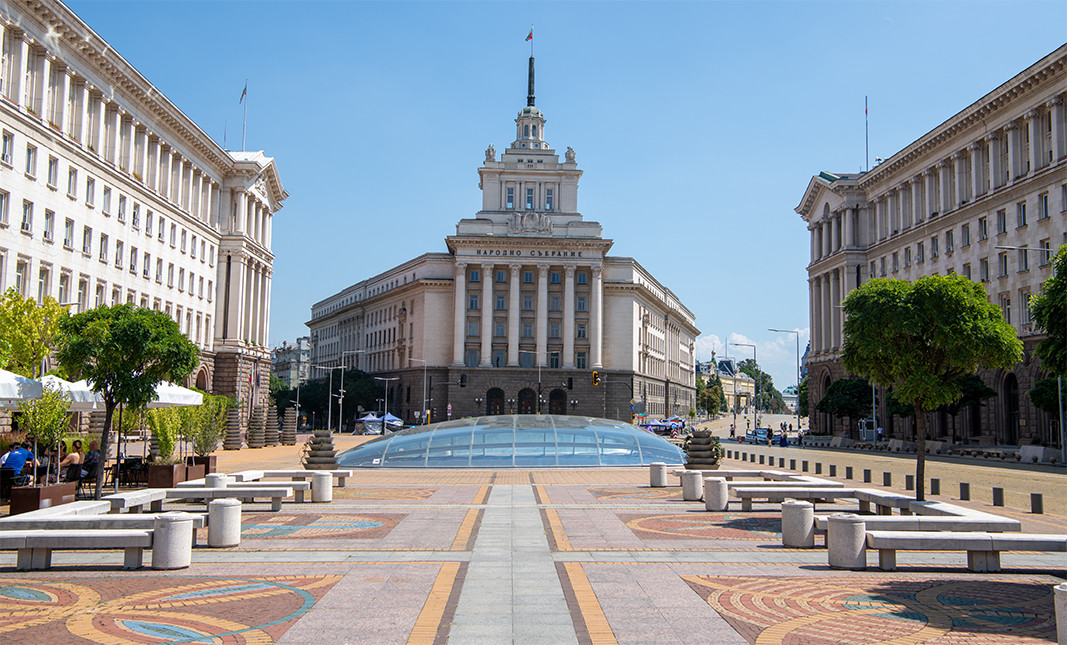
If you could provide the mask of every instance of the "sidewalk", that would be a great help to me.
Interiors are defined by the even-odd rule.
[[[192,567],[176,571],[120,571],[120,552],[57,552],[48,572],[15,572],[13,551],[0,554],[0,643],[207,642],[312,644],[357,643],[589,643],[864,644],[877,642],[1047,644],[1055,640],[1051,587],[1064,578],[1064,554],[1004,553],[1002,574],[968,573],[964,552],[901,552],[898,572],[829,570],[824,549],[783,549],[778,505],[756,504],[752,512],[707,513],[702,502],[682,502],[680,488],[649,489],[647,468],[537,470],[361,470],[326,504],[286,504],[275,514],[267,504],[245,504],[241,547],[227,549],[194,548]],[[298,445],[218,453],[219,470],[298,468],[303,440]],[[1032,515],[1016,508],[994,509],[977,497],[970,505],[1024,520],[1026,531],[1067,533],[1067,519],[1061,514]],[[808,459],[811,470],[839,454],[795,449],[768,449],[764,456]],[[977,494],[979,484],[1032,473],[965,469]],[[340,451],[367,438],[340,436],[334,440]],[[758,464],[730,460],[724,468],[759,468]],[[818,508],[855,510],[855,503]],[[893,471],[894,485],[902,489],[903,477]],[[1053,492],[1045,485],[1047,508]]]

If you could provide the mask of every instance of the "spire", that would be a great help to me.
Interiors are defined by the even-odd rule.
[[[535,81],[534,62],[534,58],[532,55],[529,59],[528,84],[528,89],[527,106],[535,106],[535,92],[534,87]]]

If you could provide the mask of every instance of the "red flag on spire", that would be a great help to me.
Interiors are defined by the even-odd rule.
[[[529,41],[532,40],[533,36],[533,29],[531,26],[531,29],[528,35],[525,40],[525,41]]]

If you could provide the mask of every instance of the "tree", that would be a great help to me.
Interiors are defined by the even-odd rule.
[[[755,382],[755,399],[756,409],[774,413],[779,413],[786,410],[784,399],[781,393],[774,386],[772,377],[760,369],[753,359],[745,359],[738,364],[738,370],[753,378]]]
[[[68,427],[70,398],[68,394],[45,383],[41,398],[18,401],[20,416],[20,428],[26,432],[28,438],[31,436],[37,439],[38,452],[53,449],[62,438]],[[59,473],[57,469],[57,482]],[[48,476],[46,473],[46,484]]]
[[[1058,416],[1060,408],[1060,396],[1067,400],[1067,383],[1065,383],[1061,391],[1057,393],[1057,386],[1060,382],[1060,378],[1052,377],[1040,380],[1035,383],[1035,386],[1028,391],[1028,396],[1032,404],[1039,409],[1053,416]]]
[[[177,323],[164,313],[123,304],[110,307],[100,307],[64,319],[61,324],[63,335],[57,354],[58,360],[74,378],[85,378],[104,402],[105,416],[100,445],[101,454],[106,455],[114,410],[119,404],[136,409],[142,408],[153,399],[155,387],[164,380],[181,381],[197,366],[198,350],[180,331]],[[96,499],[100,498],[104,469],[97,470]]]
[[[1044,281],[1040,294],[1031,298],[1030,304],[1032,317],[1038,327],[1046,332],[1047,336],[1037,345],[1036,352],[1045,368],[1055,374],[1067,376],[1067,244],[1057,252],[1054,261],[1055,274]]]
[[[970,374],[957,379],[962,394],[959,400],[946,406],[945,410],[953,417],[952,440],[955,443],[956,427],[956,420],[959,412],[969,406],[981,406],[983,400],[996,395],[996,391],[989,387],[976,374]]]
[[[871,412],[871,391],[869,382],[863,379],[838,379],[832,383],[816,406],[816,410],[833,415],[838,418],[848,418],[850,422],[850,429],[854,425],[854,421],[868,416]]]
[[[69,316],[68,310],[48,296],[39,304],[31,298],[25,298],[12,286],[0,298],[0,343],[7,358],[8,370],[30,378],[38,378],[43,375],[40,368],[44,359],[55,350],[59,340],[61,321]]]
[[[805,417],[809,416],[809,380],[805,377],[800,383],[798,387],[798,411],[801,417]]]
[[[875,279],[852,291],[845,299],[843,365],[849,372],[869,379],[880,386],[893,389],[896,399],[914,408],[917,446],[916,481],[916,500],[924,500],[926,413],[959,400],[962,394],[957,378],[985,368],[1011,367],[1020,359],[1022,346],[1011,326],[1004,321],[1000,308],[990,303],[982,286],[961,276],[925,276],[912,283],[903,280]]]

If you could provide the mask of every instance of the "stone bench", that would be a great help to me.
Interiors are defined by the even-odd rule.
[[[875,516],[863,517],[867,529],[891,531],[936,531],[949,532],[953,531],[966,532],[1021,532],[1021,523],[1017,520],[992,516],[985,518],[950,516],[914,516]],[[825,532],[828,526],[829,515],[818,515],[814,517],[815,530]]]
[[[778,471],[768,470],[697,470],[677,469],[671,472],[675,477],[681,477],[683,473],[690,472],[696,472],[700,473],[701,477],[719,477],[730,481],[736,478],[745,478],[754,479],[759,478],[765,481],[781,481],[790,479],[796,476],[794,474]]]
[[[0,523],[21,520],[27,520],[61,516],[92,515],[106,513],[110,510],[112,504],[103,500],[82,500],[22,513],[17,515],[0,518]]]
[[[915,499],[906,495],[874,489],[856,489],[855,497],[859,503],[859,509],[861,513],[869,513],[871,503],[875,505],[877,514],[886,515],[892,514],[892,508],[897,508],[902,515],[910,515],[912,511],[911,504]]]
[[[280,511],[283,498],[294,496],[294,489],[292,485],[262,486],[242,488],[181,488],[159,489],[165,492],[166,499],[180,499],[209,500],[213,499],[234,498],[245,500],[252,500],[267,497],[271,498],[271,511]]]
[[[347,479],[353,476],[353,470],[332,470],[306,469],[304,470],[268,470],[262,471],[262,479],[275,478],[283,478],[298,481],[309,481],[315,472],[329,472],[334,479],[337,479],[337,487],[345,488]]]
[[[733,488],[730,493],[742,501],[742,511],[752,511],[752,499],[766,499],[773,502],[780,502],[787,498],[810,500],[814,503],[819,501],[826,502],[840,498],[854,498],[856,493],[855,489],[829,487],[830,486],[808,487],[761,486],[748,488]]]
[[[22,515],[13,516],[0,524],[0,532],[7,531],[42,529],[72,531],[97,530],[124,530],[128,529],[151,530],[157,517],[156,513],[133,513],[127,514],[73,515],[24,519]],[[196,544],[196,530],[208,527],[207,513],[191,513],[194,530],[192,544]]]
[[[311,488],[311,482],[303,481],[291,481],[282,484],[284,487],[293,489],[296,502],[301,503],[305,502],[305,492],[309,492]],[[224,488],[231,489],[258,489],[269,485],[268,483],[256,481],[246,481],[242,482],[228,482]],[[193,481],[176,483],[176,488],[205,488],[204,484]]]
[[[125,553],[123,569],[141,568],[143,559],[143,549],[152,547],[153,539],[153,530],[123,529],[90,529],[80,530],[36,529],[32,530],[4,531],[0,532],[0,550],[18,550],[17,565],[18,570],[45,569],[51,567],[51,554],[54,549],[102,550],[123,549]]]
[[[866,531],[866,547],[879,550],[879,569],[887,571],[896,570],[896,550],[925,551],[934,550],[967,551],[968,569],[973,572],[1000,572],[1000,552],[1005,551],[1026,551],[1067,552],[1067,535],[1007,533],[967,532],[884,531]]]
[[[151,489],[115,493],[101,498],[111,503],[110,513],[119,513],[125,511],[135,513],[143,512],[144,506],[148,505],[151,511],[156,512],[162,511],[162,504],[165,497],[164,489]]]

